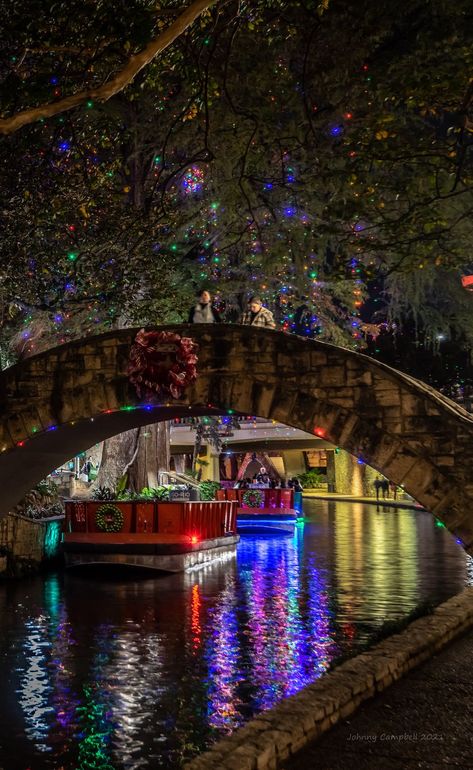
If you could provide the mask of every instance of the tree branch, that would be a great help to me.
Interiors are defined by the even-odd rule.
[[[144,68],[160,53],[168,47],[206,10],[215,4],[218,0],[195,0],[169,27],[155,38],[138,54],[131,56],[128,62],[122,70],[109,81],[97,88],[77,93],[53,103],[45,104],[19,112],[8,118],[0,119],[0,133],[7,134],[13,133],[25,125],[62,113],[83,104],[86,100],[106,101],[129,85],[140,71]]]

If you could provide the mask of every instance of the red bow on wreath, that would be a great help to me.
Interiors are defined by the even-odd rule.
[[[130,359],[128,369],[128,375],[131,383],[135,386],[138,396],[155,396],[170,395],[177,400],[186,388],[196,380],[197,376],[196,366],[198,359],[196,353],[199,346],[190,338],[182,337],[176,333],[161,331],[146,331],[142,329],[136,336],[135,340],[130,352]]]

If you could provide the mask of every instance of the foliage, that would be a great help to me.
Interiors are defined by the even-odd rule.
[[[120,499],[121,495],[125,493],[127,487],[128,475],[129,474],[125,473],[118,480],[116,486],[115,495],[116,493],[116,499]]]
[[[156,488],[150,488],[146,487],[142,489],[139,495],[140,498],[159,501],[163,502],[169,500],[170,492],[169,487],[161,486]]]
[[[94,500],[102,501],[111,500],[115,500],[116,496],[115,492],[109,487],[104,486],[100,486],[94,491],[92,496]]]
[[[55,483],[46,479],[38,483],[34,489],[30,491],[14,509],[15,512],[33,519],[41,519],[65,515],[63,501],[59,498],[58,489]]]
[[[317,471],[313,469],[308,471],[297,476],[303,488],[306,489],[316,488],[320,487],[324,480],[324,476]]]
[[[216,493],[219,488],[220,490],[220,483],[218,482],[206,480],[200,483],[199,485],[200,499],[203,501],[210,501],[215,500]]]
[[[356,348],[381,324],[398,324],[411,310],[406,297],[412,297],[417,320],[435,338],[441,325],[442,306],[453,307],[461,268],[466,267],[472,234],[471,89],[468,76],[473,60],[470,37],[473,9],[467,0],[452,5],[441,0],[389,0],[381,5],[364,0],[333,3],[320,15],[320,3],[258,0],[250,3],[218,3],[125,90],[102,105],[92,104],[24,129],[1,142],[0,159],[2,248],[0,277],[1,353],[4,360],[87,334],[122,325],[183,321],[199,284],[210,284],[229,320],[236,320],[250,293],[262,293],[283,328]],[[103,0],[92,15],[80,0],[38,3],[31,0],[10,3],[0,2],[2,108],[5,115],[97,85],[116,72],[174,18],[182,3],[136,0],[123,4]],[[465,311],[443,323],[471,335],[473,310],[465,297]],[[309,308],[301,325],[297,308]]]

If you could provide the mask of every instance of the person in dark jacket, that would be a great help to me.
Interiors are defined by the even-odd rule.
[[[220,315],[216,309],[212,305],[212,298],[210,292],[207,290],[202,290],[197,295],[198,301],[191,309],[189,315],[189,323],[220,323],[221,319]]]

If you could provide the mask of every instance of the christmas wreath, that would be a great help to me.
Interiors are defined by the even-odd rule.
[[[259,508],[263,501],[263,497],[262,493],[258,490],[247,490],[244,494],[242,500],[245,505],[250,508]]]
[[[180,397],[186,388],[197,379],[197,344],[190,338],[171,332],[146,331],[143,329],[137,334],[131,350],[128,371],[129,380],[135,387],[139,397],[171,396],[176,399]]]
[[[124,519],[122,511],[117,506],[109,504],[104,504],[97,509],[95,517],[96,525],[99,530],[110,533],[116,532],[120,532],[122,528]]]

